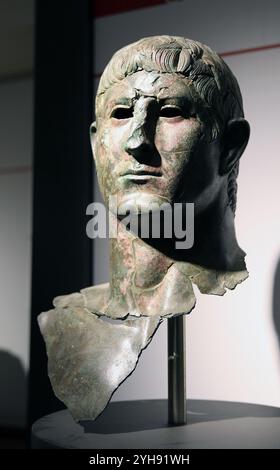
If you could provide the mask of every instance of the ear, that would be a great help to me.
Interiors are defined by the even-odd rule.
[[[95,154],[94,149],[95,145],[96,133],[97,130],[96,123],[95,121],[91,124],[90,129],[90,138],[91,144],[93,155],[94,158]]]
[[[250,131],[250,127],[248,122],[243,118],[236,118],[228,121],[226,128],[224,132],[222,143],[222,148],[220,166],[220,174],[224,175],[225,174],[229,173],[233,166],[237,163],[245,149],[249,139]]]

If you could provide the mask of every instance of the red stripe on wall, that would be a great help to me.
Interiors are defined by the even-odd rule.
[[[218,54],[221,56],[224,57],[230,56],[243,54],[248,53],[258,52],[272,49],[279,48],[280,48],[280,43],[274,43],[276,44],[272,44],[255,47],[250,48],[238,49],[240,50],[226,51]]]
[[[94,17],[99,17],[116,14],[124,12],[142,8],[155,6],[171,2],[172,1],[179,1],[177,0],[102,0],[93,0],[93,5],[92,9]]]

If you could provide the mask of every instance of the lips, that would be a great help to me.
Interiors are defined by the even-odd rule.
[[[150,170],[140,169],[134,170],[136,169],[132,169],[128,170],[120,176],[131,177],[138,177],[142,179],[141,177],[158,177],[162,176],[162,173],[160,171]]]

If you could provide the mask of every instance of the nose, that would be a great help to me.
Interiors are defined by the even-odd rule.
[[[135,128],[130,136],[127,141],[125,147],[126,152],[134,157],[138,160],[142,158],[144,159],[147,152],[151,153],[153,149],[153,144],[151,140],[148,136],[144,126],[140,126]]]
[[[127,153],[131,155],[136,159],[141,162],[150,160],[156,151],[154,143],[155,128],[156,126],[153,100],[145,98],[140,98],[134,109],[134,114],[131,125],[131,128],[124,148]]]

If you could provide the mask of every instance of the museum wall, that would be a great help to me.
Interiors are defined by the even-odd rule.
[[[187,397],[261,403],[280,406],[280,363],[279,359],[280,329],[280,229],[279,185],[280,163],[278,138],[279,132],[278,108],[280,103],[279,79],[280,73],[279,23],[280,5],[276,0],[260,1],[255,0],[228,2],[220,0],[191,2],[183,0],[147,8],[98,17],[95,21],[94,45],[95,49],[95,89],[98,83],[98,77],[114,51],[127,44],[142,37],[158,34],[182,35],[204,42],[220,53],[232,53],[224,58],[238,78],[244,99],[245,114],[251,125],[251,139],[242,159],[240,170],[236,222],[238,241],[247,254],[247,263],[251,278],[223,297],[203,295],[196,291],[198,301],[195,309],[187,319]],[[164,323],[148,348],[143,354],[134,373],[119,389],[114,396],[114,400],[167,397],[166,321]],[[94,247],[94,283],[105,282],[108,278],[108,253],[106,240],[96,239]],[[95,183],[95,200],[101,200]],[[260,48],[255,51],[241,52],[249,48]]]
[[[34,0],[0,0],[0,175],[0,296],[1,300],[0,329],[0,428],[22,427],[26,424],[27,378],[29,362],[30,290],[31,286],[31,245],[32,235],[31,222],[32,190],[32,160],[33,82],[32,77],[33,53]]]
[[[23,426],[25,422],[27,375],[29,358],[30,289],[31,281],[31,200],[32,174],[31,170],[32,158],[32,80],[27,78],[22,80],[9,80],[0,82],[0,203],[1,225],[0,250],[0,290],[1,304],[0,327],[0,371],[1,375],[0,398],[0,426]]]

